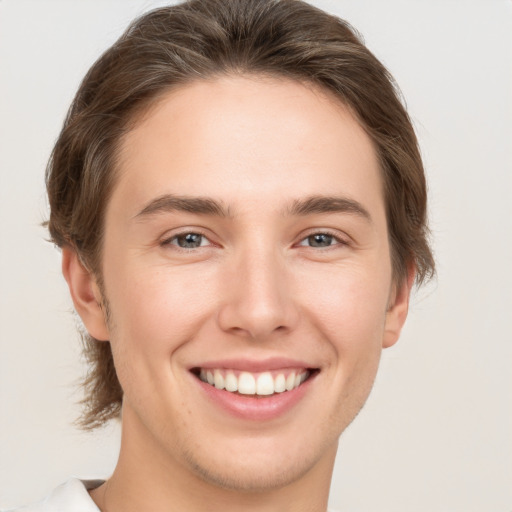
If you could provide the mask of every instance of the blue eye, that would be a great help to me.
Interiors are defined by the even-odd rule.
[[[310,235],[301,241],[299,245],[304,246],[316,248],[325,248],[333,246],[342,243],[341,241],[334,236],[328,233],[317,233]]]
[[[189,249],[197,248],[203,246],[207,245],[208,241],[204,236],[198,233],[191,233],[186,233],[177,235],[170,239],[168,243],[179,246],[180,248]]]

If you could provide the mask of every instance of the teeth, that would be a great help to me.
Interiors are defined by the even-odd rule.
[[[290,371],[286,376],[286,372],[277,373],[273,375],[270,371],[254,374],[247,372],[237,372],[233,370],[209,369],[201,369],[199,375],[200,379],[220,390],[224,389],[230,392],[237,392],[244,395],[254,395],[267,396],[292,390],[298,387],[306,380],[309,375],[309,371],[305,370]]]
[[[225,384],[225,388],[227,391],[234,392],[238,391],[238,380],[234,373],[229,371],[228,371],[226,375]]]
[[[238,392],[241,394],[256,394],[256,381],[253,375],[247,372],[241,372],[238,381]]]
[[[275,380],[274,385],[274,391],[278,393],[284,392],[286,389],[286,380],[284,376],[284,374],[278,374]]]
[[[295,385],[295,372],[293,372],[289,374],[286,380],[286,390],[289,391],[293,389]]]
[[[214,384],[217,389],[224,389],[225,385],[224,382],[224,378],[220,371],[219,370],[215,370],[214,373]]]
[[[258,376],[256,384],[256,394],[261,395],[270,395],[274,394],[274,380],[270,372],[264,372]]]

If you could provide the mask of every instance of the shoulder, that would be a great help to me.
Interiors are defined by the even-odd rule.
[[[5,512],[100,512],[89,495],[88,490],[101,485],[102,480],[80,480],[76,478],[72,478],[59,486],[46,498],[42,501],[36,504]]]

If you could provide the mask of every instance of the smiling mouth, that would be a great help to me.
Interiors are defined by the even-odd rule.
[[[262,396],[266,397],[296,389],[318,372],[318,370],[305,368],[267,371],[256,373],[245,371],[226,369],[200,368],[195,368],[191,371],[198,379],[213,386],[218,390],[222,390],[241,395],[258,397]]]

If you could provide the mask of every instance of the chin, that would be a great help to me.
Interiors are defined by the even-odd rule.
[[[287,443],[278,437],[265,437],[256,435],[248,439],[231,439],[228,445],[214,442],[209,446],[192,451],[188,448],[182,452],[184,461],[190,471],[200,479],[214,486],[233,491],[255,493],[266,492],[285,487],[298,481],[307,474],[326,466],[332,469],[337,449],[339,433],[333,430],[320,437],[317,430],[317,438],[306,428],[300,437],[295,437],[295,443]],[[211,446],[215,444],[217,449],[212,453]]]
[[[291,460],[280,455],[276,458],[275,454],[268,460],[261,459],[256,461],[252,460],[243,461],[238,458],[232,461],[225,461],[221,464],[201,460],[188,452],[186,458],[188,464],[192,471],[202,480],[216,487],[238,492],[257,493],[270,491],[288,486],[299,480],[319,463],[318,459],[302,457],[299,459]]]

